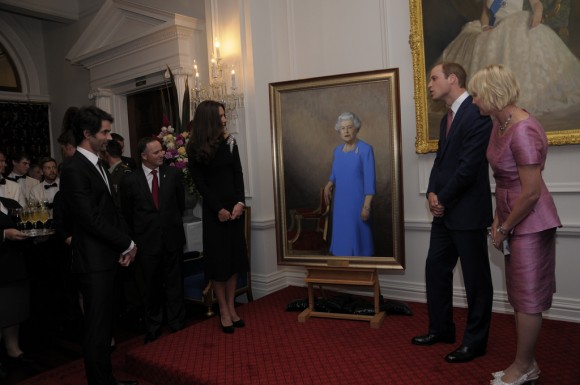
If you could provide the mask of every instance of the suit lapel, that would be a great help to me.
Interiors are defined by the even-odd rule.
[[[140,168],[137,172],[137,176],[139,188],[145,195],[147,200],[151,205],[151,206],[155,207],[155,206],[150,188],[147,179],[147,177],[143,168]]]
[[[103,184],[105,188],[109,191],[109,195],[111,195],[111,192],[107,184],[103,178],[102,174],[98,171],[94,164],[87,158],[84,155],[77,151],[74,155],[78,159],[83,163],[85,164],[85,166],[94,177],[99,179]],[[111,184],[108,173],[105,169],[105,174],[107,178],[110,187]]]

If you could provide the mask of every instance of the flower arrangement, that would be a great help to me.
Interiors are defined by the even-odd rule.
[[[192,195],[199,199],[199,194],[192,179],[188,169],[187,144],[189,140],[189,132],[185,131],[177,134],[176,131],[167,121],[164,121],[165,125],[161,128],[161,132],[157,136],[161,143],[165,151],[165,159],[168,164],[181,170],[183,174],[183,179],[186,190],[187,193]]]
[[[163,119],[161,131],[157,136],[161,143],[165,152],[165,157],[166,163],[181,170],[183,174],[183,181],[186,191],[186,202],[189,196],[195,198],[196,202],[200,200],[200,195],[196,188],[188,169],[187,144],[189,140],[189,131],[186,130],[190,123],[190,106],[188,82],[187,77],[185,80],[185,88],[183,102],[183,113],[181,117],[179,115],[177,92],[174,76],[168,65],[164,78],[170,80],[166,82],[165,95],[163,89],[161,92],[161,99],[163,110]],[[175,127],[171,126],[171,121],[175,122]]]

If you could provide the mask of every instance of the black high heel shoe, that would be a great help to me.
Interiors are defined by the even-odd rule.
[[[223,332],[227,334],[233,334],[235,330],[234,328],[234,324],[228,326],[224,326],[221,322],[221,320],[220,319],[220,324]]]
[[[236,321],[233,321],[233,326],[237,328],[241,328],[245,326],[245,322],[241,319],[240,319]]]

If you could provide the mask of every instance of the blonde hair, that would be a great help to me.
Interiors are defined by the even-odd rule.
[[[473,96],[477,96],[481,97],[483,104],[485,108],[500,111],[508,105],[517,103],[520,92],[520,88],[517,80],[513,72],[508,68],[500,64],[492,64],[478,71],[470,80],[468,86],[469,93]]]

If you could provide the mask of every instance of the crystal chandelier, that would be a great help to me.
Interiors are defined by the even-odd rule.
[[[229,93],[225,71],[225,65],[221,57],[220,52],[219,42],[216,42],[214,54],[212,56],[210,68],[211,69],[210,82],[207,86],[202,87],[196,62],[194,61],[195,82],[194,86],[191,90],[191,109],[194,113],[199,104],[206,100],[212,100],[220,102],[225,106],[226,114],[229,120],[234,121],[238,118],[238,110],[243,108],[243,93],[238,93],[237,88],[237,82],[235,70],[232,65],[230,73],[230,82]]]

